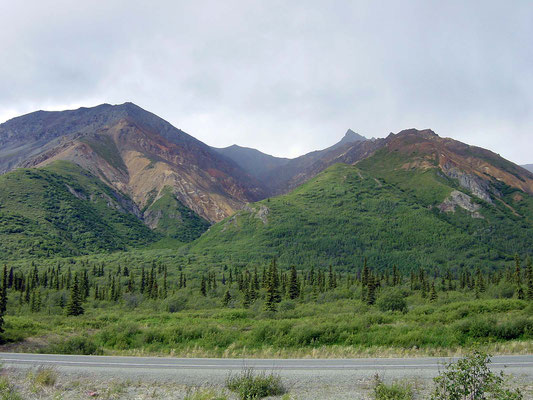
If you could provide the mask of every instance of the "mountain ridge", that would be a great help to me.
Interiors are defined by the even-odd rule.
[[[530,221],[529,205],[533,194],[533,173],[503,158],[491,151],[438,135],[430,129],[406,129],[379,139],[367,139],[349,129],[340,141],[326,149],[314,151],[293,159],[275,157],[250,148],[234,145],[221,149],[213,148],[176,128],[166,121],[132,103],[126,103],[116,106],[105,104],[96,107],[60,112],[39,111],[15,118],[0,125],[0,172],[18,167],[47,169],[59,162],[71,162],[99,179],[113,191],[131,200],[134,207],[128,212],[158,235],[176,238],[182,243],[196,241],[198,247],[212,239],[197,238],[213,223],[231,220],[239,222],[241,213],[251,213],[254,223],[263,223],[271,218],[267,202],[273,196],[288,196],[303,185],[322,176],[323,172],[337,164],[353,165],[356,169],[350,173],[370,177],[376,184],[394,186],[394,192],[376,192],[414,206],[410,212],[416,213],[416,207],[424,207],[439,213],[440,219],[446,215],[462,215],[456,223],[466,230],[473,224],[482,224],[488,209],[500,214],[503,208],[521,221]],[[214,227],[204,236],[211,238],[218,229]],[[363,180],[361,184],[370,190],[371,181]],[[359,217],[347,211],[351,219],[357,221]],[[323,206],[328,207],[329,197],[325,196]],[[329,224],[332,220],[315,223]],[[310,219],[302,217],[303,224]]]
[[[231,214],[249,201],[258,200],[266,195],[258,183],[230,159],[221,157],[208,146],[151,113],[131,103],[125,103],[117,106],[106,105],[63,112],[37,112],[10,120],[0,126],[0,171],[5,172],[16,167],[40,167],[57,160],[71,161],[90,171],[112,187],[130,196],[140,208],[146,208],[162,194],[165,187],[172,187],[178,200],[197,214],[213,223]]]

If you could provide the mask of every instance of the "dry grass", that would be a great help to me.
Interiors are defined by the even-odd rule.
[[[470,353],[473,349],[460,347],[446,348],[410,348],[406,349],[377,346],[373,347],[363,347],[332,345],[313,348],[285,349],[279,349],[268,346],[260,349],[235,348],[231,345],[221,353],[216,349],[209,350],[195,345],[179,351],[172,349],[168,353],[162,352],[149,352],[140,350],[108,351],[105,355],[128,356],[159,356],[187,358],[275,358],[283,359],[288,358],[316,359],[321,358],[376,358],[389,357],[393,358],[412,357],[459,357]],[[533,340],[527,341],[513,341],[483,345],[479,348],[493,355],[524,355],[533,353]]]

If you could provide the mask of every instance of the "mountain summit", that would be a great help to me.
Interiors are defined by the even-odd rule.
[[[257,182],[231,160],[221,156],[208,146],[153,114],[131,103],[118,105],[104,104],[96,107],[60,112],[39,111],[10,120],[0,126],[0,173],[19,167],[41,167],[58,160],[71,161],[88,171],[116,190],[131,197],[143,213],[143,220],[153,229],[160,227],[160,222],[168,218],[174,219],[177,225],[180,221],[179,215],[165,215],[159,203],[172,203],[178,208],[183,205],[207,221],[216,222],[232,214],[248,202],[264,198],[266,194]]]
[[[331,147],[335,148],[356,142],[360,141],[364,141],[368,139],[367,138],[357,133],[350,129],[348,129],[343,138],[337,143],[333,146]]]

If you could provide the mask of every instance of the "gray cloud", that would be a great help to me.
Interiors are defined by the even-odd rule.
[[[492,149],[517,163],[533,162],[533,74],[533,4],[529,1],[360,1],[166,1],[150,2],[131,1],[33,1],[0,3],[2,34],[0,41],[0,120],[37,109],[58,109],[98,104],[132,101],[157,114],[209,144],[219,147],[236,143],[278,155],[293,156],[335,143],[348,127],[368,136],[384,136],[407,127],[431,128],[440,134]]]

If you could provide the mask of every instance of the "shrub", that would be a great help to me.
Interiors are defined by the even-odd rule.
[[[8,381],[7,377],[3,376],[1,377],[0,378],[0,400],[23,400],[23,398],[18,392],[14,386]]]
[[[287,311],[294,310],[296,306],[296,304],[294,301],[290,300],[283,300],[279,305],[279,311]]]
[[[413,400],[413,391],[412,386],[408,384],[394,383],[390,385],[386,385],[380,378],[378,374],[375,377],[375,383],[373,393],[376,400]]]
[[[407,305],[404,294],[400,290],[391,288],[393,289],[384,290],[378,299],[376,304],[381,311],[396,311],[405,312],[407,309]]]
[[[93,342],[91,338],[86,337],[82,336],[76,336],[78,337],[73,337],[64,341],[54,343],[42,349],[41,353],[62,354],[91,355],[98,355],[102,354],[102,350]]]
[[[177,296],[167,298],[164,302],[164,307],[168,312],[173,313],[179,312],[185,309],[187,304],[187,300],[185,297]]]
[[[123,296],[125,306],[129,309],[132,310],[138,307],[140,304],[142,300],[142,296],[137,294],[129,293],[125,293]]]
[[[56,370],[52,367],[48,367],[40,366],[36,372],[32,373],[30,377],[33,384],[37,386],[54,386],[57,380],[58,374]]]
[[[460,360],[455,363],[448,364],[444,372],[434,379],[436,385],[434,393],[432,395],[431,400],[483,400],[487,399],[502,400],[519,400],[524,399],[519,389],[511,390],[506,387],[503,372],[499,375],[493,373],[488,367],[490,360],[489,356],[480,352],[474,352],[473,354]]]
[[[269,396],[276,396],[284,394],[286,390],[281,381],[281,377],[272,373],[268,375],[264,373],[257,374],[251,369],[246,369],[236,376],[229,376],[226,380],[226,385],[228,389],[236,393],[241,400],[249,400],[258,399]]]

